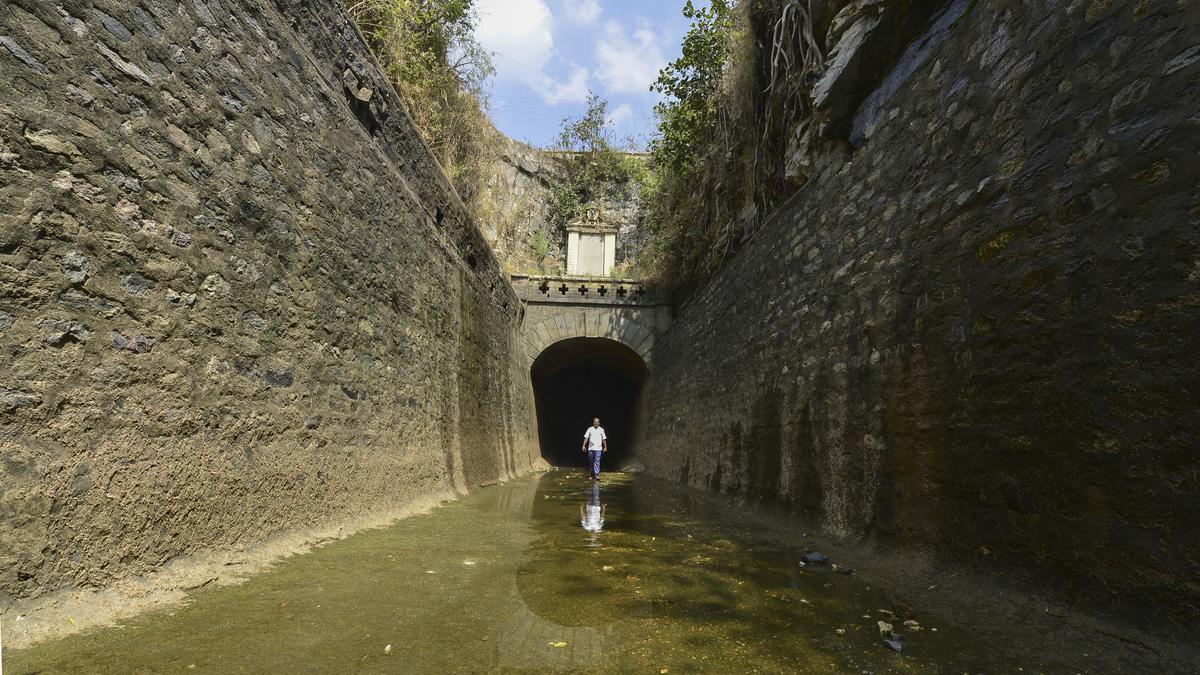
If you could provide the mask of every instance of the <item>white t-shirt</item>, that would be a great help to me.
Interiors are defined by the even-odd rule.
[[[581,519],[581,526],[586,530],[590,532],[599,532],[603,530],[604,520],[602,509],[599,505],[587,505],[585,513],[585,518]]]
[[[587,429],[584,437],[588,442],[588,450],[599,451],[603,449],[602,441],[606,440],[606,435],[603,428],[592,426]]]

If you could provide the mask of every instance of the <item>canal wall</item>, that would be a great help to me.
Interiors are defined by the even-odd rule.
[[[964,13],[919,47],[927,52],[895,69],[857,113],[853,151],[823,167],[721,271],[685,302],[669,331],[656,338],[645,462],[651,472],[689,484],[783,506],[845,540],[923,552],[928,558],[1023,583],[1029,579],[1088,606],[1160,629],[1185,625],[1200,609],[1200,464],[1195,453],[1200,432],[1200,364],[1194,349],[1200,329],[1200,200],[1195,171],[1200,138],[1200,53],[1195,44],[1200,14],[1188,3],[979,1],[951,3]]]
[[[148,574],[180,556],[235,549],[301,528],[346,527],[402,511],[412,503],[526,471],[536,456],[520,304],[495,259],[355,31],[332,0],[140,0],[12,0],[0,12],[0,555],[0,609],[63,588],[96,588]]]

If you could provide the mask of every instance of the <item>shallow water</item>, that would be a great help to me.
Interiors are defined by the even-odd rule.
[[[39,645],[6,658],[6,673],[255,673],[466,672],[547,669],[646,672],[1015,672],[1024,655],[995,653],[989,642],[914,608],[922,629],[907,627],[890,615],[889,594],[856,576],[799,563],[803,539],[773,529],[747,511],[721,500],[646,477],[606,474],[597,494],[580,472],[557,471],[479,490],[461,500],[379,530],[366,532],[286,560],[236,586],[201,589],[183,607],[146,614],[124,625]],[[590,533],[581,525],[581,508],[591,501],[604,504],[604,530]],[[904,638],[900,655],[885,647],[876,622],[889,621]]]

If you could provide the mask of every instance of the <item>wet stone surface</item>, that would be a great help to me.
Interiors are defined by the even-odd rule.
[[[533,670],[653,672],[928,672],[1103,672],[1108,669],[1033,625],[994,625],[983,629],[958,615],[951,619],[899,602],[864,576],[838,574],[835,553],[829,565],[800,566],[800,557],[818,544],[724,500],[642,476],[607,475],[596,490],[578,471],[558,471],[480,490],[434,511],[294,557],[238,586],[199,589],[182,608],[148,614],[126,625],[50,642],[8,656],[11,673],[244,672],[475,672]],[[605,507],[602,532],[582,528],[588,504]]]

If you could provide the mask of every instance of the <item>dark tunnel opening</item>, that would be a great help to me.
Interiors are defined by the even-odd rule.
[[[542,457],[554,466],[583,466],[586,456],[581,450],[584,433],[594,417],[599,417],[608,437],[609,452],[604,455],[603,470],[616,470],[627,460],[634,457],[641,438],[647,369],[641,357],[624,344],[603,338],[574,338],[555,343],[544,350],[531,366],[531,381],[534,392]]]

